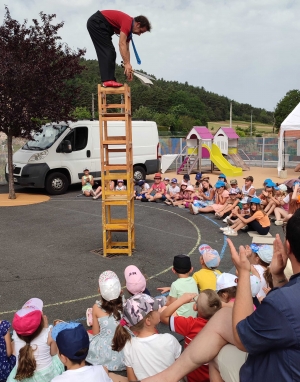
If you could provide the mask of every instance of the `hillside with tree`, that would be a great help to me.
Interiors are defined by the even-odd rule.
[[[133,118],[138,119],[146,119],[155,120],[160,127],[170,128],[174,131],[187,131],[194,125],[207,125],[207,121],[223,121],[229,119],[230,99],[228,98],[206,90],[202,87],[197,87],[190,85],[186,82],[182,83],[175,81],[166,81],[163,79],[156,79],[154,87],[145,87],[135,78],[131,84],[132,98],[132,106]],[[95,111],[97,111],[97,86],[100,80],[98,64],[97,60],[86,60],[82,59],[81,62],[86,68],[82,73],[78,74],[75,81],[76,85],[80,86],[81,92],[76,104],[76,110],[74,115],[79,119],[91,117],[92,101],[92,92],[95,96]],[[255,108],[248,104],[243,104],[232,100],[233,120],[250,121],[252,111],[253,122],[268,124],[273,124],[273,113],[260,108]],[[125,80],[122,67],[117,65],[116,72],[117,81],[122,82]]]

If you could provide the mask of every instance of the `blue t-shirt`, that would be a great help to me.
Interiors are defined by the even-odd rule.
[[[241,341],[249,354],[247,360],[240,370],[240,382],[287,382],[300,381],[300,273],[292,276],[289,282],[285,286],[272,290],[262,302],[256,311],[237,325],[237,330]]]

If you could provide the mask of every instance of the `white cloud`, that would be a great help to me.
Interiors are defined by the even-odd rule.
[[[202,86],[208,90],[224,95],[236,100],[272,110],[289,89],[299,88],[298,71],[300,52],[298,39],[300,26],[298,20],[300,2],[289,0],[196,0],[185,1],[181,0],[148,0],[138,1],[105,0],[101,2],[94,0],[6,0],[12,16],[20,21],[26,18],[30,19],[38,17],[40,11],[57,14],[57,21],[64,21],[65,25],[61,32],[62,39],[72,47],[87,48],[86,58],[97,58],[86,28],[86,21],[101,5],[101,9],[119,9],[133,16],[144,14],[151,20],[153,31],[142,36],[133,38],[142,61],[141,68],[161,78],[183,82],[198,86]],[[0,16],[3,20],[4,5],[0,10]],[[132,57],[133,66],[137,68],[134,57]],[[117,44],[117,36],[112,39]],[[116,61],[120,62],[120,55]]]

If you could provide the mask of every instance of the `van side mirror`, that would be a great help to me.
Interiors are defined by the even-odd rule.
[[[64,140],[61,144],[61,152],[66,153],[71,153],[72,151],[72,146],[71,141],[67,140]]]

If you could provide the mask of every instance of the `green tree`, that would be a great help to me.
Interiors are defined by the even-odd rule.
[[[3,24],[0,27],[0,113],[1,117],[0,131],[7,134],[9,186],[9,199],[16,199],[13,177],[13,158],[12,141],[13,137],[20,137],[32,139],[32,132],[40,129],[40,121],[46,119],[53,121],[65,121],[72,120],[72,114],[79,91],[78,86],[71,80],[85,68],[80,63],[80,59],[86,51],[80,49],[73,51],[65,44],[60,41],[62,39],[58,35],[58,31],[63,27],[63,23],[51,24],[56,15],[47,15],[41,12],[40,16],[41,22],[34,18],[32,26],[27,25],[27,19],[21,24],[16,20],[12,19],[9,10],[7,6]]]
[[[133,114],[133,118],[139,120],[152,120],[153,118],[153,113],[151,109],[145,106],[140,106]]]
[[[281,124],[284,120],[292,111],[298,104],[300,101],[300,90],[292,90],[288,92],[287,92],[285,96],[279,101],[276,107],[274,115],[275,121],[275,126],[277,130],[277,132],[280,128]]]
[[[91,119],[91,112],[87,109],[89,108],[83,107],[76,107],[73,113],[72,114],[74,118],[74,119],[78,120],[82,120]]]

